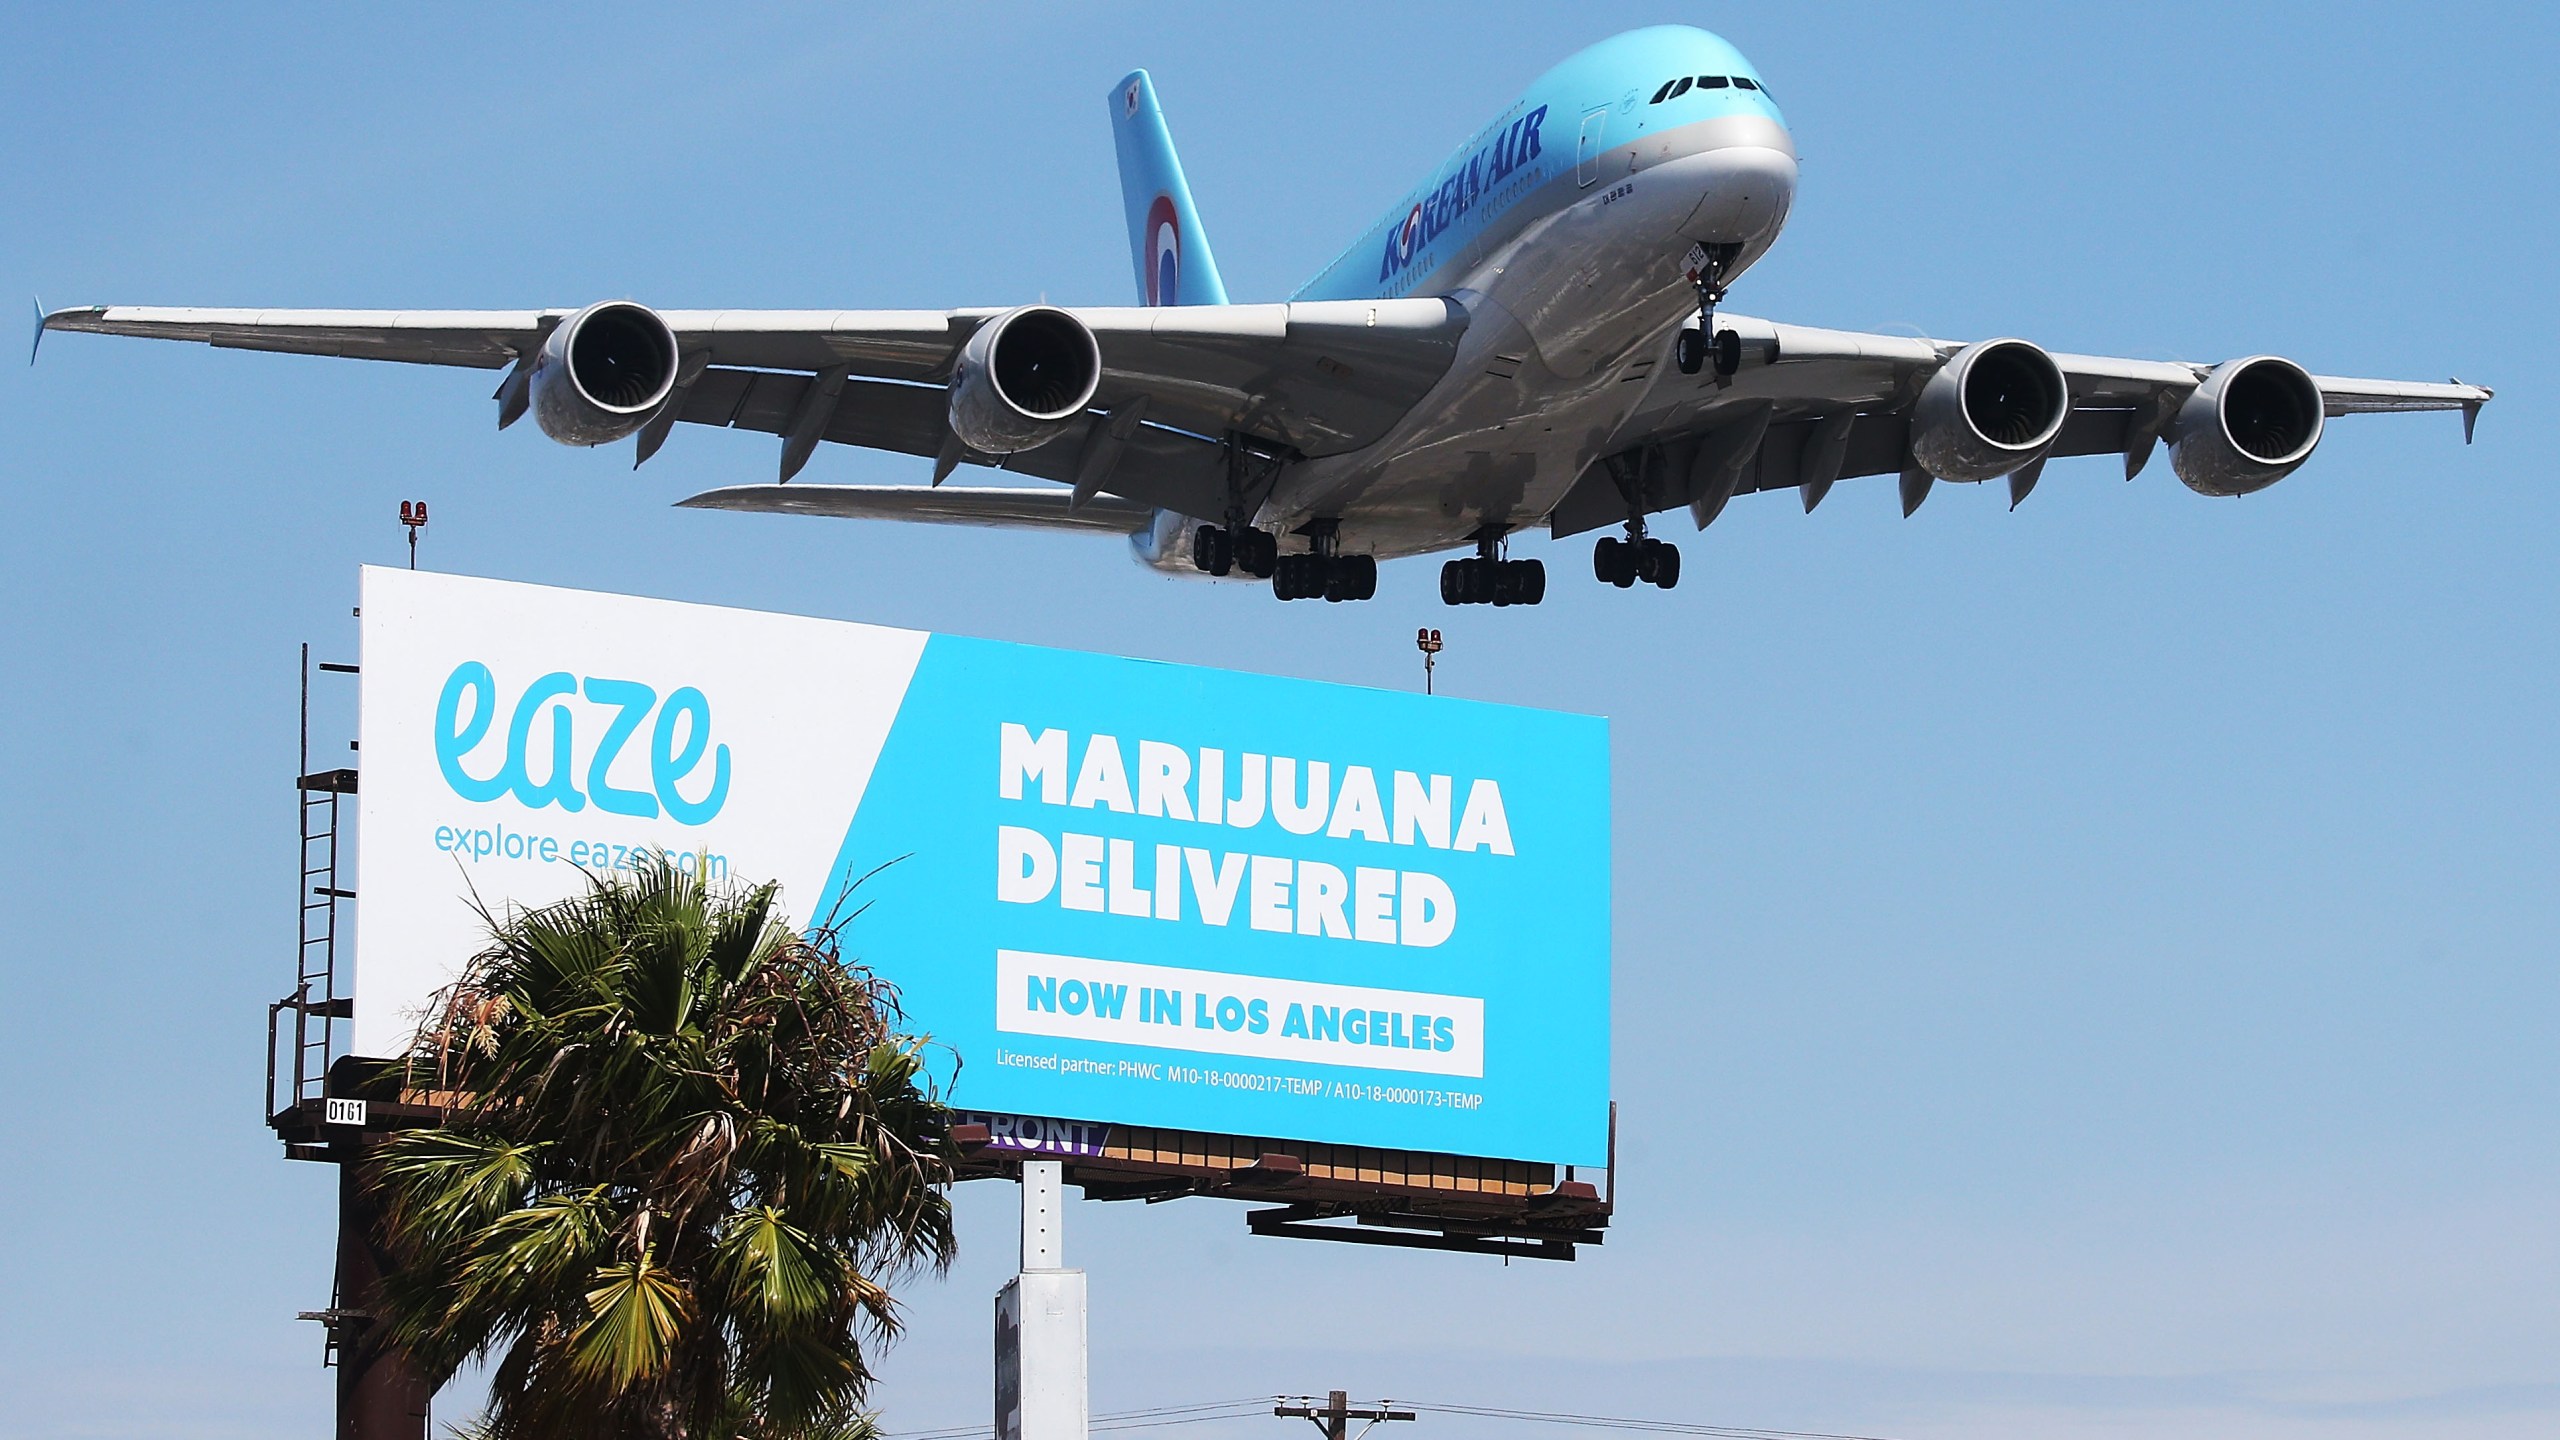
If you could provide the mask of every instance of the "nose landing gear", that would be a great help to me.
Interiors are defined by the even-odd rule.
[[[1681,374],[1699,374],[1711,359],[1719,380],[1729,380],[1741,367],[1741,340],[1736,331],[1715,329],[1715,311],[1728,291],[1723,279],[1742,252],[1740,244],[1724,243],[1715,245],[1693,244],[1684,260],[1686,274],[1697,290],[1699,323],[1695,330],[1682,329],[1675,344],[1675,362]]]

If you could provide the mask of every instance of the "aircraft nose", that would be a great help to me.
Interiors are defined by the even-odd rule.
[[[1738,243],[1749,246],[1772,239],[1788,213],[1798,177],[1797,160],[1782,131],[1770,135],[1748,137],[1701,152],[1694,159],[1701,197],[1678,229],[1684,238],[1706,244]]]

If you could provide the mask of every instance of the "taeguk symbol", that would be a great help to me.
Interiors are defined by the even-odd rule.
[[[1159,194],[1150,205],[1146,221],[1148,265],[1146,279],[1146,303],[1151,306],[1166,306],[1178,304],[1181,240],[1180,227],[1173,202],[1168,195]]]

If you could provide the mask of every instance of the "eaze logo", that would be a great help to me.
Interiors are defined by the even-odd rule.
[[[514,702],[501,744],[490,735],[501,708],[499,684],[487,664],[465,660],[451,672],[438,697],[434,726],[434,753],[444,780],[456,795],[469,802],[486,803],[510,796],[530,809],[556,805],[566,813],[580,813],[590,802],[606,813],[653,820],[663,815],[687,826],[708,823],[724,806],[731,782],[731,755],[727,744],[711,745],[711,706],[701,690],[685,685],[661,698],[653,687],[639,681],[549,673],[533,681]],[[647,789],[612,784],[614,764],[647,724]],[[710,779],[696,799],[683,793],[708,754]],[[494,771],[475,775],[491,758],[498,760]],[[486,745],[490,755],[473,759]]]
[[[1175,206],[1169,195],[1159,194],[1150,205],[1145,223],[1146,305],[1167,306],[1179,304],[1179,282],[1181,266],[1181,230]]]

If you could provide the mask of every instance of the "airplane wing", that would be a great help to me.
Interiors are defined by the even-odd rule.
[[[1613,441],[1620,451],[1582,477],[1549,516],[1553,533],[1564,537],[1625,521],[1628,487],[1638,489],[1647,512],[1687,507],[1701,528],[1736,494],[1795,487],[1810,511],[1840,478],[1885,474],[1902,475],[1905,513],[1916,507],[1933,483],[1913,459],[1915,409],[1923,386],[1967,347],[1953,342],[1802,327],[1725,314],[1718,322],[1738,335],[1744,363],[1730,376],[1683,375],[1647,356],[1631,363],[1649,370],[1652,389]],[[2056,353],[2051,356],[2066,383],[2068,413],[2044,458],[2107,454],[2123,455],[2127,479],[2141,470],[2171,430],[2180,407],[2215,371],[2207,365]],[[2466,433],[2494,392],[2483,386],[2312,375],[2324,415],[2459,410]],[[2009,475],[2013,505],[2035,486],[2044,467],[2042,458]]]
[[[1102,361],[1092,434],[998,457],[964,453],[962,459],[1071,483],[1092,478],[1079,463],[1100,437],[1099,421],[1121,416],[1103,491],[1204,516],[1222,513],[1227,493],[1223,436],[1240,431],[1308,457],[1359,449],[1375,440],[1429,390],[1451,364],[1468,317],[1453,300],[1403,299],[1219,306],[1069,308],[1094,336]],[[1003,310],[941,311],[660,311],[682,357],[676,389],[640,437],[640,460],[655,452],[677,420],[785,435],[783,480],[795,473],[815,438],[934,457],[949,445],[946,385],[970,336]],[[549,334],[576,311],[331,311],[101,306],[46,314],[41,329],[194,341],[220,347],[492,369],[513,368],[499,392],[502,426],[523,412],[521,382]]]
[[[1125,535],[1145,531],[1152,522],[1153,507],[1100,495],[1077,505],[1070,492],[1055,489],[966,486],[866,486],[806,484],[736,485],[704,492],[678,502],[681,507],[966,525],[993,528],[1078,529]]]

